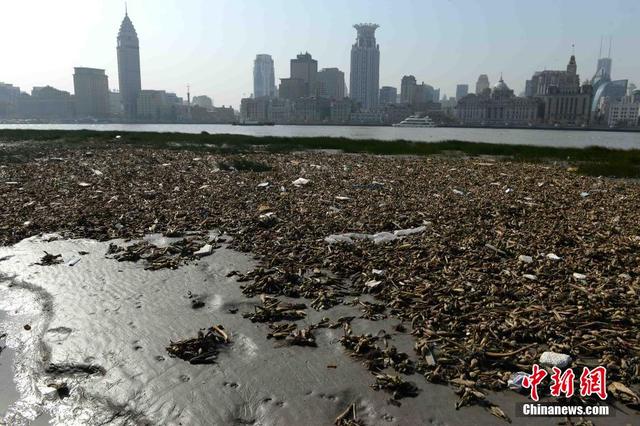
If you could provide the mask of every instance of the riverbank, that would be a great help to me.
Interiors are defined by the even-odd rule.
[[[217,306],[194,322],[185,312],[189,294],[206,293],[206,286],[191,290],[189,283],[203,283],[185,268],[202,264],[188,240],[167,253],[143,244],[131,252],[104,244],[93,250],[63,246],[46,248],[37,241],[18,244],[23,257],[9,260],[13,273],[23,274],[61,297],[75,297],[72,289],[91,294],[95,284],[111,297],[110,311],[125,303],[133,310],[146,295],[141,286],[154,280],[149,291],[169,292],[154,302],[155,315],[172,315],[176,329],[161,342],[158,335],[145,343],[154,347],[152,354],[138,351],[131,335],[120,343],[150,363],[171,340],[195,336],[198,329],[217,324],[268,343],[267,334],[282,336],[284,345],[295,349],[286,356],[301,367],[297,382],[321,382],[333,368],[320,353],[331,352],[342,368],[367,373],[352,382],[364,388],[337,396],[334,392],[317,391],[336,401],[318,423],[327,424],[353,402],[367,423],[377,424],[390,409],[395,422],[403,425],[403,414],[425,422],[432,417],[417,408],[425,399],[442,407],[433,422],[457,423],[460,415],[490,423],[505,415],[521,425],[531,419],[516,418],[516,401],[526,400],[507,388],[507,381],[515,371],[529,371],[545,350],[570,354],[577,372],[584,366],[607,365],[610,382],[623,383],[638,394],[638,337],[640,274],[636,253],[640,250],[640,193],[637,180],[598,178],[578,174],[571,159],[544,156],[532,161],[445,148],[466,146],[444,144],[428,155],[361,141],[261,139],[213,135],[123,134],[80,133],[61,139],[60,134],[34,135],[39,141],[11,143],[5,135],[0,158],[0,241],[5,247],[41,233],[60,232],[62,236],[105,242],[117,238],[139,240],[151,232],[182,240],[192,231],[220,230],[234,239],[227,242],[211,241],[215,253],[226,248],[255,256],[256,267],[220,272],[218,286],[238,285],[249,306],[227,306],[206,298],[205,306]],[[602,424],[635,423],[637,404],[612,391],[609,402],[619,412]],[[81,287],[89,278],[81,274],[69,280],[70,261],[82,251],[91,252],[94,284]],[[258,394],[284,406],[267,410],[267,419],[308,420],[287,410],[287,400]],[[141,406],[151,398],[152,414],[161,416],[168,404],[153,405],[163,392],[131,393],[128,398]],[[208,382],[209,375],[225,373],[222,364],[200,367],[192,383]],[[257,385],[285,394],[288,381],[274,378]],[[97,311],[89,317],[96,328],[120,319]],[[62,255],[62,264],[39,266],[44,251]],[[294,387],[295,408],[309,404],[301,387]],[[432,390],[433,383],[447,384],[451,401]],[[230,356],[244,357],[249,348],[235,342]],[[597,153],[628,158],[618,151],[590,150],[580,160]],[[144,327],[152,327],[152,312],[139,311]],[[86,329],[84,309],[79,309],[75,328]],[[418,144],[400,143],[401,149],[427,150]],[[325,151],[341,142],[345,152]],[[380,155],[375,149],[394,149],[393,155]],[[144,267],[177,267],[145,272]],[[372,404],[370,392],[384,399]],[[556,423],[556,419],[540,419],[540,424]],[[139,262],[116,262],[114,256]],[[190,363],[172,358],[181,368]],[[106,284],[99,277],[116,276]],[[404,382],[416,383],[419,393]],[[136,371],[126,373],[134,382]],[[86,308],[104,305],[93,301]]]
[[[115,132],[133,132],[199,134],[205,132],[211,134],[230,134],[259,137],[296,138],[340,138],[358,140],[396,141],[400,140],[431,143],[452,140],[464,142],[480,142],[503,145],[525,145],[545,147],[576,148],[584,148],[592,146],[627,150],[640,149],[640,141],[637,133],[632,132],[572,131],[550,131],[525,129],[475,128],[409,128],[370,126],[287,126],[283,125],[267,126],[200,125],[194,124],[185,125],[167,124],[70,124],[64,125],[49,124],[45,125],[0,125],[1,130],[55,130],[76,131],[81,130]]]
[[[81,149],[84,144],[97,149],[121,146],[179,150],[183,149],[213,153],[286,152],[312,150],[333,150],[349,153],[359,153],[383,155],[402,155],[431,156],[440,154],[503,157],[513,161],[534,162],[559,162],[575,167],[578,173],[593,176],[626,177],[640,177],[640,150],[626,150],[597,147],[571,148],[509,144],[474,143],[461,141],[449,141],[426,143],[402,140],[390,142],[378,140],[355,140],[344,138],[320,137],[297,138],[285,137],[261,137],[233,134],[209,134],[205,132],[199,134],[179,133],[93,131],[41,130],[12,130],[2,129],[0,133],[0,142],[8,146],[0,152],[1,156],[18,158],[22,155],[29,157],[35,149],[47,149],[48,145],[34,145],[29,142],[55,142],[56,146]]]

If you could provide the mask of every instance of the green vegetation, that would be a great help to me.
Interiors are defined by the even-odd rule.
[[[450,155],[454,153],[472,156],[484,155],[502,157],[517,161],[534,162],[557,161],[577,167],[579,173],[598,176],[625,177],[640,177],[640,150],[620,150],[595,147],[582,148],[561,148],[521,145],[512,145],[450,141],[431,143],[414,142],[402,140],[394,141],[364,140],[324,137],[295,138],[279,137],[258,137],[243,135],[219,134],[200,134],[137,132],[118,132],[50,130],[8,130],[0,130],[0,143],[21,142],[56,142],[56,146],[75,147],[90,145],[92,149],[111,148],[118,146],[132,146],[148,148],[176,149],[208,152],[237,153],[261,151],[274,152],[286,152],[306,150],[338,150],[348,153],[365,153],[381,155]],[[248,170],[258,170],[263,165],[249,164],[230,165],[234,168]],[[27,146],[20,150],[22,143],[13,143],[13,148],[25,153]],[[44,147],[38,143],[39,149]]]

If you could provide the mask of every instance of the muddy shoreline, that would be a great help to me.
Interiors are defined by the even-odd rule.
[[[530,164],[479,157],[422,158],[318,153],[226,154],[88,144],[74,148],[51,145],[0,165],[2,196],[0,240],[4,243],[1,272],[51,294],[52,310],[24,299],[25,310],[53,315],[40,331],[54,361],[63,366],[71,354],[77,365],[92,364],[97,356],[108,380],[72,381],[71,396],[88,394],[95,396],[87,413],[102,412],[108,421],[199,424],[212,415],[210,402],[198,400],[204,392],[218,394],[227,405],[213,423],[328,424],[355,401],[359,419],[366,424],[408,424],[426,422],[462,424],[480,419],[485,424],[501,424],[501,413],[517,424],[556,424],[558,419],[518,419],[514,403],[527,399],[505,388],[508,377],[515,371],[529,368],[545,350],[569,353],[577,366],[607,364],[612,378],[637,391],[639,303],[633,295],[640,287],[638,263],[640,194],[637,182],[579,176],[569,167],[549,163]],[[232,374],[170,358],[172,369],[192,378],[187,381],[168,379],[153,357],[166,356],[168,340],[183,339],[218,323],[240,337],[218,360]],[[152,233],[187,241],[191,231],[207,232],[215,228],[233,237],[200,259],[188,241],[171,251],[139,244],[133,253],[113,249],[114,256],[124,255],[125,261],[106,257],[111,239],[130,244]],[[269,300],[306,305],[300,318],[287,321],[314,334],[316,347],[282,346],[266,337],[280,319],[270,318]],[[385,390],[373,391],[374,374],[395,374],[418,385],[419,396],[394,399]],[[348,355],[345,334],[373,344],[372,361]],[[639,414],[619,400],[610,401],[625,411],[605,423],[632,424]],[[54,231],[75,241],[20,240]],[[44,252],[62,255],[62,263],[49,266],[36,265]],[[73,420],[57,403],[47,406],[58,422]],[[89,336],[106,336],[109,329],[125,333],[115,339],[102,337],[95,354]],[[117,322],[125,306],[142,321]],[[240,404],[238,393],[250,388],[263,390]],[[204,295],[204,308],[193,309],[189,294]],[[399,365],[390,348],[410,357],[411,363]],[[265,322],[250,322],[252,308],[267,315]],[[356,318],[334,329],[326,326],[347,315]],[[116,407],[122,418],[108,419],[109,407]],[[240,373],[252,364],[267,371],[249,369],[254,379]],[[135,358],[144,371],[128,370]],[[242,258],[245,267],[232,266]],[[80,352],[64,351],[66,344]]]

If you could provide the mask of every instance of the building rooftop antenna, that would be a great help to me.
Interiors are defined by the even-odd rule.
[[[125,0],[125,16],[128,16],[128,12],[127,3]]]
[[[610,36],[609,50],[608,54],[608,58],[611,58],[612,42],[612,36]]]
[[[599,53],[598,59],[601,59],[602,57],[603,38],[603,36],[601,36],[600,48]]]

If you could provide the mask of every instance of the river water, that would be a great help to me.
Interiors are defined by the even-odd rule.
[[[86,129],[104,131],[130,131],[163,132],[198,133],[205,131],[212,134],[219,133],[259,136],[302,137],[342,137],[354,139],[375,139],[389,141],[401,139],[420,142],[437,142],[447,140],[455,140],[473,142],[583,148],[590,146],[597,146],[622,149],[640,149],[640,132],[615,132],[593,131],[559,130],[450,128],[402,128],[371,126],[295,126],[287,125],[265,126],[245,126],[193,124],[0,124],[0,129],[49,129],[72,130]]]

